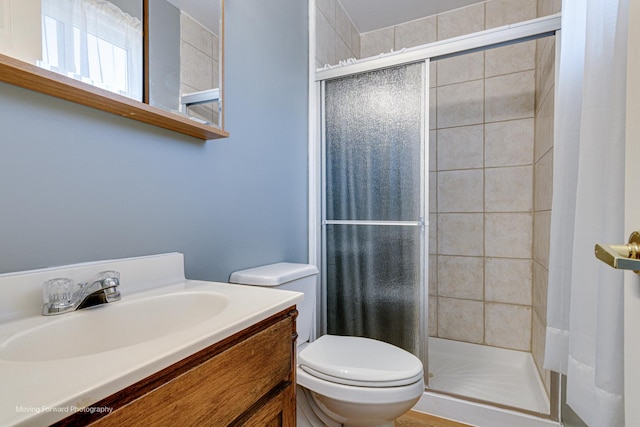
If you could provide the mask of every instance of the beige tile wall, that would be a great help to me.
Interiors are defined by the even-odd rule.
[[[533,309],[532,318],[532,352],[534,360],[548,392],[551,384],[550,371],[542,369],[545,346],[547,303],[546,299],[547,293],[549,250],[549,238],[552,194],[554,127],[553,113],[554,109],[555,55],[555,40],[551,38],[537,40],[535,61],[536,77],[536,100],[535,107],[536,113],[534,151],[534,210],[532,300]],[[559,12],[561,8],[561,0],[537,0],[537,14],[541,16]]]
[[[437,324],[429,328],[432,336],[527,351],[532,349],[534,201],[534,150],[536,75],[536,41],[523,43],[436,61],[431,66],[431,73],[437,75],[432,81],[431,151],[436,158],[430,165],[430,176],[434,189],[430,197],[432,226],[430,240],[436,243],[430,247],[430,281],[430,320]],[[535,0],[494,0],[435,16],[438,40],[534,18],[537,12]]]
[[[181,86],[181,94],[216,88],[219,86],[219,37],[182,11],[180,20],[181,38],[180,54],[181,68],[180,82]],[[218,123],[218,116],[217,105],[202,104],[190,108],[190,114],[214,123]]]
[[[361,57],[361,49],[360,45],[361,41],[359,33],[339,1],[335,0],[317,0],[316,5],[316,67],[320,68],[327,64],[334,65],[344,60]]]

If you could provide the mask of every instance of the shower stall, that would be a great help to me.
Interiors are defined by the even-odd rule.
[[[365,336],[389,342],[418,355],[424,363],[426,390],[555,420],[558,380],[542,368],[545,284],[547,262],[540,248],[547,244],[550,211],[555,43],[558,17],[425,46],[405,52],[317,72],[319,156],[318,164],[322,279],[322,330],[329,334]]]

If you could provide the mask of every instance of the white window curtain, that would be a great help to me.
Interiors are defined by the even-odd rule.
[[[564,0],[562,6],[562,24],[556,100],[553,197],[548,293],[547,335],[544,367],[567,375],[567,402],[590,427],[624,426],[623,373],[623,275],[594,258],[594,243],[616,243],[623,239],[626,49],[628,0]]]
[[[103,0],[42,0],[43,59],[40,65],[79,80],[138,100],[142,100],[142,67],[143,53],[142,24],[140,20],[125,13],[111,2]]]

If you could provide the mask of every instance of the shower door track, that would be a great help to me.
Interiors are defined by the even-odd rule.
[[[346,76],[412,63],[423,61],[427,59],[435,60],[470,52],[484,50],[488,48],[517,43],[553,35],[561,29],[561,14],[559,13],[518,23],[495,28],[435,42],[411,48],[405,48],[401,50],[359,60],[354,62],[316,70],[315,75],[315,81],[320,82]]]

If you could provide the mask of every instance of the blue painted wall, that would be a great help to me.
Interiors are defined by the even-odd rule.
[[[226,126],[232,137],[203,143],[192,138],[12,86],[0,82],[0,273],[87,261],[179,251],[184,253],[188,278],[226,281],[232,270],[278,261],[306,262],[307,256],[307,2],[296,0],[232,0],[226,3]]]

